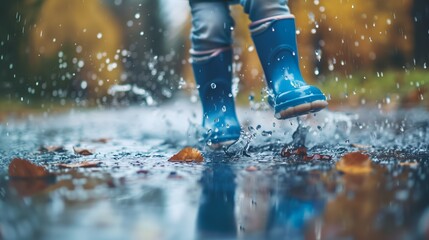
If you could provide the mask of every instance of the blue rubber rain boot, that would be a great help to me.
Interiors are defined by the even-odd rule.
[[[202,125],[207,131],[203,136],[208,145],[213,148],[217,148],[226,145],[230,145],[239,139],[241,130],[239,122],[236,115],[234,100],[231,90],[232,84],[232,51],[229,47],[225,49],[219,49],[207,52],[192,52],[192,66],[196,82],[199,87],[199,94],[203,109],[203,120]]]
[[[269,104],[274,108],[276,118],[280,119],[284,119],[306,114],[312,112],[316,112],[324,108],[328,105],[325,95],[317,87],[311,86],[306,84],[299,69],[299,64],[295,28],[295,19],[291,16],[279,16],[260,20],[251,24],[250,29],[252,33],[252,37],[263,68],[270,93],[268,100]]]

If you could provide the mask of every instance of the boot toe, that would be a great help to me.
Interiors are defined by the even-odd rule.
[[[280,94],[276,97],[274,101],[275,117],[279,119],[284,119],[298,116],[307,114],[312,112],[316,112],[321,110],[327,106],[326,96],[317,87],[306,85]]]
[[[241,128],[237,120],[226,120],[220,121],[215,124],[211,126],[206,126],[207,132],[203,135],[204,139],[208,145],[216,148],[224,146],[230,145],[239,139],[241,132]]]

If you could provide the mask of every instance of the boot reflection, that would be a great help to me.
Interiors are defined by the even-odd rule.
[[[320,191],[322,184],[317,175],[307,174],[303,176],[278,180],[273,177],[272,173],[263,171],[241,171],[236,175],[229,165],[214,165],[204,171],[201,181],[202,187],[202,197],[197,220],[198,231],[200,239],[229,238],[254,239],[303,239],[311,233],[317,235],[320,228],[320,216],[324,207]]]
[[[281,179],[275,179],[270,172],[257,171],[255,172],[244,172],[240,174],[237,179],[236,204],[235,209],[238,233],[239,238],[252,239],[305,239],[309,232],[315,232],[320,226],[320,222],[319,217],[323,211],[324,203],[321,199],[321,183],[318,178],[319,174],[305,174],[305,176]]]
[[[219,165],[213,165],[204,170],[202,177],[200,181],[202,185],[202,196],[197,218],[197,222],[198,234],[200,239],[212,238],[231,237],[236,236],[236,224],[234,214],[234,198],[236,185],[235,180],[235,174],[228,164],[221,164]]]
[[[270,190],[270,177],[259,171],[251,172],[244,171],[239,174],[237,178],[237,188],[235,200],[236,200],[235,214],[237,223],[237,234],[239,238],[252,239],[261,239],[266,238],[267,224],[269,217],[271,201]]]
[[[320,236],[321,218],[326,204],[323,197],[326,192],[326,187],[321,179],[321,173],[318,171],[312,171],[310,172],[296,172],[291,176],[273,181],[272,206],[269,222],[269,239],[277,239],[287,237],[287,239],[308,239],[308,235],[315,236],[315,239],[320,239],[316,236]]]

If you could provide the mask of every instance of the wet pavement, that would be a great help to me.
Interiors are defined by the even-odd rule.
[[[198,142],[199,105],[185,99],[159,107],[130,107],[117,109],[75,110],[59,115],[30,117],[24,120],[10,120],[0,123],[0,239],[233,239],[237,238],[252,239],[429,239],[429,113],[423,109],[414,109],[385,113],[379,109],[343,110],[339,112],[325,111],[299,120],[275,121],[271,112],[240,109],[239,115],[244,131],[242,139],[228,149],[214,151]],[[47,167],[55,176],[38,179],[16,179],[8,177],[8,164],[17,156]],[[336,171],[335,164],[345,153],[364,151],[373,161],[371,174],[349,174]],[[204,156],[204,163],[174,163],[167,160],[187,145],[200,149]],[[97,167],[69,169],[58,168],[59,163],[76,163],[84,161],[98,162]],[[307,158],[286,150],[305,145],[309,156],[329,156],[326,158]],[[40,146],[63,146],[63,152],[40,152]],[[84,156],[74,153],[73,146],[93,151],[94,155]]]

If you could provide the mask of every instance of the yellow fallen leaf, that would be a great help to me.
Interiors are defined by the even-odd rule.
[[[353,153],[348,153],[343,156],[336,164],[336,169],[347,174],[364,174],[369,173],[372,171],[371,164],[371,160],[368,155],[364,154],[360,152],[351,152]]]
[[[51,176],[51,175],[47,169],[43,167],[30,162],[29,160],[22,159],[18,158],[14,158],[9,165],[9,175],[10,177],[19,178],[39,178]]]
[[[204,159],[200,151],[197,149],[189,147],[186,147],[176,154],[171,157],[168,161],[175,162],[200,162],[204,161]]]

